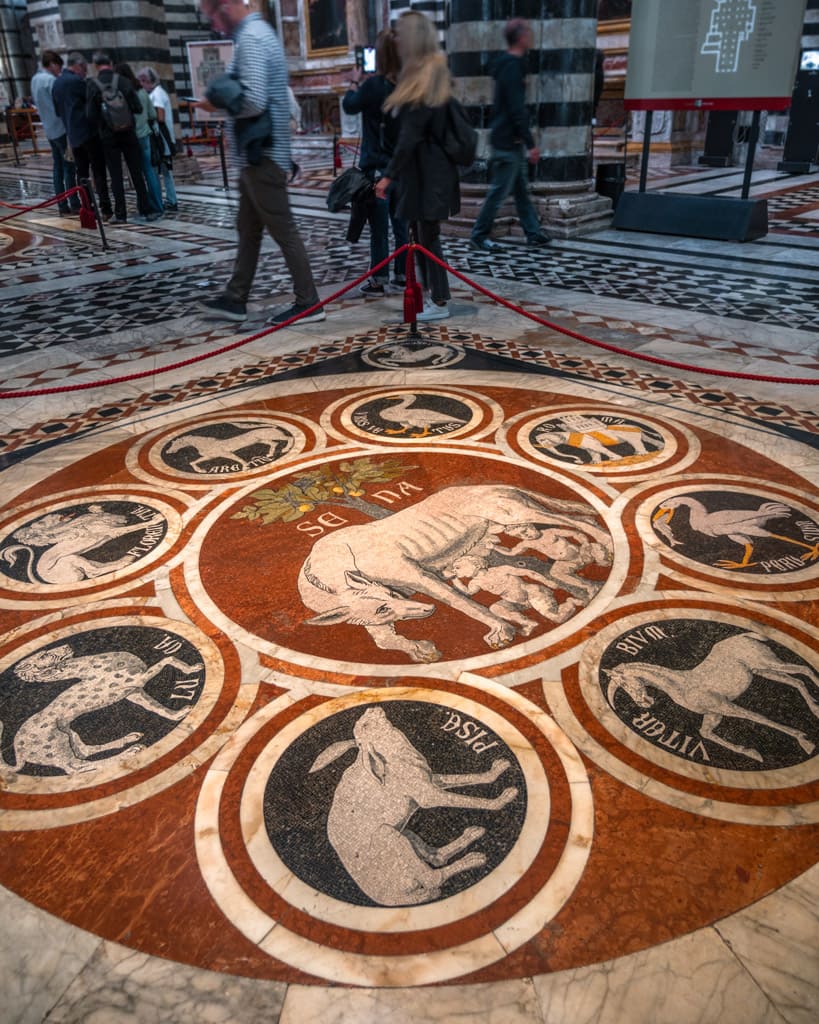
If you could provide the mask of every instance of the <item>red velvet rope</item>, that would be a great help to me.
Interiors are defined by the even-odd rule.
[[[700,367],[631,351],[622,347],[596,340],[544,319],[497,295],[473,281],[424,248],[418,245],[414,246],[428,258],[442,267],[454,276],[498,304],[529,319],[564,335],[610,352],[638,360],[685,371],[744,380],[799,385],[819,385],[819,378],[793,378],[768,375],[760,375],[709,368]]]
[[[75,186],[68,190],[52,197],[38,204],[30,206],[24,206],[15,204],[11,204],[0,201],[0,206],[17,211],[0,219],[0,223],[20,216],[24,213],[47,207],[61,202],[75,194],[80,194],[83,207],[90,209],[90,202],[86,191],[83,186]]]
[[[393,258],[408,249],[409,245],[405,244],[374,267],[369,269],[355,280],[301,313],[283,322],[210,352],[204,353],[179,362],[155,369],[138,372],[104,380],[64,386],[23,391],[0,392],[0,399],[34,397],[92,389],[108,385],[117,384],[153,376],[188,366],[230,351],[265,337],[293,324],[340,297],[389,264]]]
[[[696,373],[753,381],[800,385],[818,385],[819,378],[788,378],[770,375],[758,375],[701,367],[629,351],[621,347],[598,341],[542,318],[493,293],[456,270],[422,246],[412,243],[403,245],[374,267],[370,268],[353,281],[308,309],[284,322],[210,352],[159,368],[88,383],[32,390],[0,392],[0,399],[36,397],[90,389],[142,379],[185,367],[222,354],[267,336],[295,323],[342,296],[368,278],[375,275],[401,253],[408,250],[408,270],[405,297],[405,315],[410,314],[416,306],[416,282],[409,279],[413,276],[411,267],[414,250],[419,252],[492,301],[539,324],[564,335],[610,352],[649,363]]]

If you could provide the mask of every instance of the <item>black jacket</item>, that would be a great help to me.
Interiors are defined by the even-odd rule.
[[[393,152],[397,134],[395,118],[382,112],[384,102],[394,89],[394,85],[384,75],[375,75],[364,80],[357,90],[350,89],[343,98],[342,107],[346,114],[362,114],[362,136],[359,166],[364,171],[382,170],[387,164]]]
[[[97,133],[86,117],[86,81],[77,74],[64,68],[54,82],[52,89],[52,97],[55,109],[66,128],[69,144],[73,147],[77,147],[87,142],[90,137]]]
[[[399,134],[393,156],[383,175],[398,182],[398,216],[409,221],[427,220],[434,221],[445,220],[460,210],[459,180],[456,166],[452,163],[436,140],[444,137],[447,123],[446,106],[432,107],[422,106],[402,108],[399,118]]]
[[[493,71],[495,82],[495,90],[493,111],[490,123],[490,144],[494,150],[511,151],[518,149],[522,142],[528,150],[534,147],[534,140],[528,125],[528,113],[525,103],[525,58],[506,53],[497,58]]]
[[[94,79],[86,79],[86,115],[94,130],[98,132],[103,143],[111,141],[115,136],[128,133],[115,133],[110,129],[101,113],[102,93]],[[142,112],[141,102],[129,80],[122,75],[118,75],[118,86],[132,112],[137,115]],[[98,75],[98,83],[109,84],[115,73],[111,68],[103,68]],[[131,129],[135,136],[135,130]]]

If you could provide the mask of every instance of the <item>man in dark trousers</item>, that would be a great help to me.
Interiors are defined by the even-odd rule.
[[[151,208],[143,175],[141,150],[137,139],[132,115],[130,127],[119,130],[113,129],[103,113],[103,88],[111,84],[115,76],[109,55],[99,50],[92,56],[98,78],[87,81],[86,114],[90,123],[99,133],[111,182],[114,201],[114,216],[109,223],[119,224],[128,222],[122,168],[122,158],[124,158],[136,193],[140,219],[153,220],[160,216],[150,212]],[[122,76],[116,75],[116,84],[133,116],[143,111],[140,101],[130,82]]]
[[[493,114],[490,126],[491,157],[489,166],[490,184],[485,200],[471,233],[470,244],[472,248],[488,252],[500,247],[488,237],[499,209],[509,194],[513,193],[520,222],[529,246],[545,246],[552,240],[542,229],[528,191],[528,163],[536,164],[540,155],[529,128],[525,99],[525,57],[533,42],[532,30],[525,20],[516,18],[507,22],[504,31],[508,51],[499,57],[494,67],[495,89]]]
[[[233,117],[233,137],[241,169],[239,179],[239,207],[237,216],[238,248],[233,272],[222,293],[199,304],[210,317],[240,322],[247,317],[246,304],[257,269],[263,235],[265,230],[279,246],[293,280],[295,300],[291,306],[273,316],[268,322],[275,325],[300,315],[299,323],[325,320],[324,308],[313,308],[319,301],[306,250],[291,211],[286,187],[291,164],[287,65],[282,46],[271,25],[241,0],[200,0],[200,8],[215,30],[232,37],[234,44],[233,60],[228,70],[241,82],[241,108]],[[198,104],[204,109],[215,109],[209,99]],[[215,79],[209,88],[209,95],[214,98]]]
[[[45,50],[42,55],[40,68],[33,78],[31,84],[31,93],[53,155],[53,182],[54,194],[58,195],[76,186],[76,168],[67,146],[67,137],[65,125],[55,109],[52,95],[54,83],[62,71],[63,59],[55,51]],[[77,193],[58,203],[58,211],[63,216],[78,212],[81,204]]]
[[[77,177],[80,182],[89,179],[89,168],[93,173],[93,180],[97,195],[100,211],[107,220],[113,213],[107,182],[104,155],[100,138],[86,116],[86,86],[87,62],[80,52],[74,51],[68,54],[65,66],[53,84],[52,97],[55,109],[65,125],[69,144],[76,163]]]

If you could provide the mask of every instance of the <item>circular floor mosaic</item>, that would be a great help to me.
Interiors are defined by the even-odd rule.
[[[355,389],[340,377],[267,386],[203,412],[179,410],[144,431],[85,438],[61,449],[60,467],[9,489],[0,518],[0,882],[34,903],[102,937],[196,966],[288,981],[397,986],[524,976],[592,963],[666,941],[729,915],[790,880],[815,861],[819,815],[819,670],[812,603],[819,588],[819,492],[778,458],[767,458],[752,433],[712,434],[709,421],[567,394],[545,394],[539,379],[510,386],[460,368],[462,349],[425,340],[373,348],[366,385]],[[436,368],[423,385],[396,385],[395,369]],[[149,877],[136,914],[125,879]]]

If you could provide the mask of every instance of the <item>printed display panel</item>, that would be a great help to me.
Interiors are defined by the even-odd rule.
[[[691,0],[683,5],[674,0],[633,0],[625,100],[627,109],[681,109],[692,108],[731,109],[784,109],[790,105],[805,10],[805,0]]]

